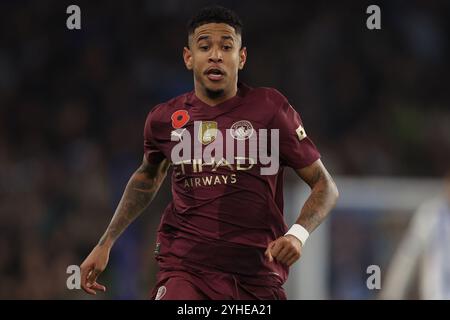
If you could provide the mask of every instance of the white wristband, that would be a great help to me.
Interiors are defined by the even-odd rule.
[[[289,234],[294,236],[299,239],[302,244],[302,246],[304,246],[306,241],[309,236],[309,232],[302,226],[299,224],[294,224],[287,232],[285,235],[287,235]]]

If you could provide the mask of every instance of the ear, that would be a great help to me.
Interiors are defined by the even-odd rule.
[[[247,52],[246,47],[244,47],[240,50],[239,55],[239,70],[241,70],[243,69],[246,62],[247,56]]]
[[[188,47],[184,47],[183,50],[183,57],[185,65],[188,70],[192,70],[193,69],[192,54],[189,48]]]

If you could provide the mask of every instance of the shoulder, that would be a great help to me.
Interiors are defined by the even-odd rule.
[[[184,107],[185,103],[192,92],[188,92],[183,94],[182,94],[171,99],[167,101],[160,103],[155,106],[150,110],[149,115],[151,114],[153,118],[160,118],[165,116],[169,113],[169,119],[171,114],[170,112],[174,112],[180,108]]]
[[[264,106],[265,111],[272,116],[289,107],[290,105],[287,98],[278,90],[274,88],[270,87],[258,87],[251,90],[248,95],[250,99],[256,99],[255,104],[260,106]]]
[[[291,108],[287,98],[278,90],[274,88],[270,87],[257,87],[250,90],[247,95],[248,100],[251,104],[255,106],[258,111],[258,117],[262,118],[262,123],[270,123],[276,118],[285,114],[288,114]]]
[[[189,96],[193,92],[189,92],[182,94],[162,103],[158,104],[150,109],[147,116],[147,122],[152,122],[152,123],[156,122],[163,123],[171,121],[171,117],[174,112],[184,107],[185,103]]]
[[[286,103],[288,103],[288,101],[286,97],[278,90],[274,88],[270,87],[257,87],[255,88],[251,88],[248,93],[248,97],[252,98],[256,98],[262,100],[270,105],[272,105],[276,107]]]

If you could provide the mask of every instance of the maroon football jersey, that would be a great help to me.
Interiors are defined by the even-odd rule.
[[[157,234],[157,259],[160,267],[167,270],[186,269],[207,269],[230,273],[252,282],[282,285],[288,276],[288,267],[278,262],[269,262],[264,255],[268,243],[283,235],[287,229],[283,216],[283,168],[287,166],[298,169],[308,166],[320,158],[319,152],[306,134],[300,117],[282,94],[271,88],[251,88],[239,82],[237,95],[215,106],[210,106],[198,99],[193,91],[156,106],[148,115],[144,131],[144,148],[146,159],[151,163],[157,163],[166,158],[170,160],[172,167],[172,191],[173,199],[164,212]],[[272,168],[263,174],[263,168]]]

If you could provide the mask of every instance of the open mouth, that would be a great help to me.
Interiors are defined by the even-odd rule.
[[[224,71],[218,68],[211,67],[213,68],[209,68],[205,73],[210,80],[213,81],[218,81],[223,79],[225,74]]]

